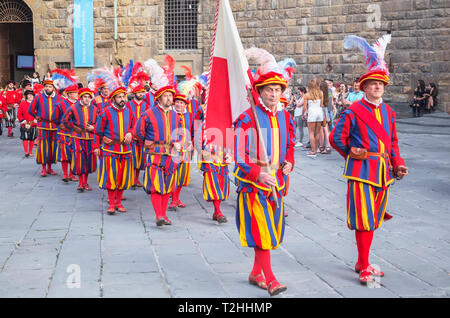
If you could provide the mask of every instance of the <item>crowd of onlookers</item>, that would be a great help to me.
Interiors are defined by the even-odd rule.
[[[351,85],[341,82],[334,83],[331,79],[316,78],[308,83],[308,87],[303,86],[292,88],[287,92],[289,103],[286,109],[290,112],[294,119],[296,127],[296,139],[297,141],[295,146],[307,151],[307,156],[314,157],[318,154],[330,154],[331,150],[328,139],[329,134],[335,123],[343,111],[354,102],[363,99],[364,93],[359,90],[358,79],[355,79]],[[429,113],[435,110],[437,103],[438,90],[434,82],[429,83],[426,87],[423,80],[419,80],[414,91],[413,101],[411,105],[414,117],[421,116],[421,113]]]
[[[437,103],[438,90],[435,83],[431,82],[426,86],[424,81],[420,79],[417,81],[417,85],[414,91],[413,100],[410,106],[412,107],[413,113],[413,117],[420,117],[422,113],[430,113],[436,109]]]
[[[335,83],[330,79],[317,78],[310,81],[307,87],[301,86],[294,89],[290,88],[288,93],[289,97],[289,103],[286,109],[290,112],[294,119],[296,127],[296,144],[295,146],[307,151],[306,156],[315,157],[319,154],[331,154],[331,148],[328,139],[329,134],[335,123],[343,111],[354,102],[363,98],[363,92],[359,90],[358,81],[357,79],[350,85],[340,82]]]

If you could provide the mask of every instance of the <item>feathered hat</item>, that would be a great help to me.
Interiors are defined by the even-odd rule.
[[[176,92],[168,77],[163,68],[159,66],[155,59],[149,59],[143,63],[149,73],[152,84],[156,87],[157,91],[154,94],[154,98],[157,99],[166,92],[168,91],[175,95]]]
[[[128,90],[133,94],[141,92],[145,92],[144,83],[145,82],[150,80],[150,79],[149,75],[145,72],[143,65],[139,62],[137,62],[133,67],[127,86]]]
[[[40,84],[34,84],[33,89],[33,90],[35,94],[36,95],[40,93],[44,87],[44,85]]]
[[[122,71],[120,67],[110,68],[105,67],[103,68],[94,69],[88,77],[89,82],[90,81],[94,80],[94,82],[108,87],[111,93],[107,98],[110,99],[117,95],[121,93],[127,93],[126,88],[123,83],[120,75]]]
[[[189,104],[189,102],[186,96],[187,95],[181,94],[179,94],[179,93],[174,96],[174,101],[176,100],[180,100],[186,103],[187,104]]]
[[[93,98],[94,96],[94,92],[88,88],[87,87],[85,88],[81,88],[78,92],[78,97],[80,100],[82,96],[88,94]]]
[[[134,63],[134,61],[130,60],[126,67],[121,70],[121,78],[125,88],[127,88],[128,92],[134,93],[141,92],[145,92],[144,86],[144,82],[150,79],[148,75],[145,71],[143,66],[140,62]]]
[[[52,78],[47,78],[49,77],[45,78],[42,82],[42,85],[53,85],[54,87],[54,80],[53,82]]]
[[[199,96],[201,95],[202,87],[203,87],[200,81],[197,77],[192,75],[192,71],[190,67],[185,65],[181,65],[180,67],[184,69],[185,75],[185,80],[179,83],[178,84],[178,91],[189,98],[191,98],[195,96]]]
[[[253,86],[256,91],[261,87],[271,84],[277,84],[281,85],[283,92],[287,87],[287,79],[283,75],[284,70],[276,61],[273,55],[265,50],[260,48],[252,47],[253,48],[245,49],[244,53],[249,61],[251,60],[260,65],[255,74]]]
[[[209,72],[206,72],[202,73],[199,77],[199,81],[202,87],[202,88],[206,89],[208,80],[208,76]]]
[[[359,78],[359,89],[362,90],[364,82],[370,79],[382,81],[385,85],[389,85],[389,72],[388,67],[384,59],[385,52],[387,44],[391,42],[391,34],[386,34],[381,37],[371,46],[364,38],[353,35],[346,36],[344,39],[344,49],[352,49],[357,48],[364,54],[365,60],[365,66],[368,72]]]
[[[290,58],[286,58],[283,60],[278,62],[278,64],[281,68],[283,70],[282,73],[283,77],[289,82],[289,81],[292,77],[294,73],[296,73],[295,69],[296,65],[296,63],[294,59]]]
[[[74,70],[60,69],[56,68],[52,70],[51,69],[50,73],[52,77],[51,79],[53,82],[54,87],[58,90],[64,90],[68,87],[74,85],[76,85],[78,80]]]
[[[174,71],[176,63],[175,59],[171,56],[167,54],[164,59],[164,63],[162,66],[164,72],[169,80],[169,84],[176,86],[175,85],[175,76]]]
[[[78,92],[79,88],[78,90],[78,85],[76,84],[69,86],[64,89],[65,92],[68,93]]]

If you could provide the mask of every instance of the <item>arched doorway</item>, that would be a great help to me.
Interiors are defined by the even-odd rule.
[[[22,80],[25,74],[31,75],[34,70],[34,51],[33,28],[33,15],[31,10],[25,2],[20,0],[0,0],[0,85],[4,85],[8,80],[12,79],[19,83]]]

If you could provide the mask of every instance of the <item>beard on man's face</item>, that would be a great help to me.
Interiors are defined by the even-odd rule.
[[[124,108],[126,103],[125,100],[119,101],[121,102],[116,102],[116,100],[114,100],[114,102],[117,107]]]

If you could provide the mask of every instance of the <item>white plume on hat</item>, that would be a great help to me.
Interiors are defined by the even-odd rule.
[[[267,51],[263,49],[255,47],[244,50],[245,57],[246,55],[247,60],[251,60],[260,65],[256,73],[258,76],[264,74],[271,72],[275,72],[283,75],[283,69],[277,62],[273,55]]]
[[[157,89],[164,87],[169,85],[169,80],[162,67],[160,67],[156,60],[149,58],[151,59],[149,59],[143,63],[148,72],[152,85],[155,85]]]

